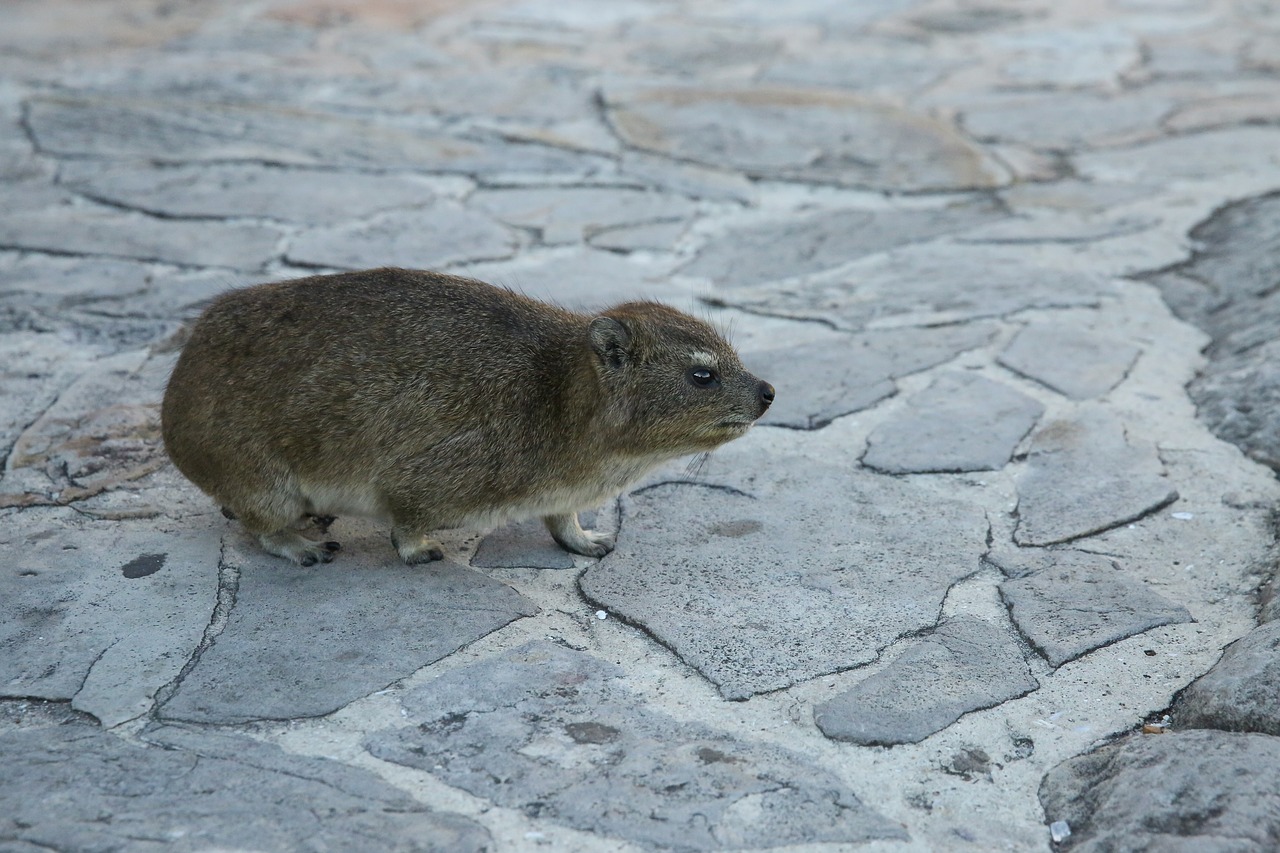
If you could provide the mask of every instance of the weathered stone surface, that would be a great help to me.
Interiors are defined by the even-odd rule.
[[[1003,214],[985,198],[936,209],[879,211],[846,209],[789,217],[785,221],[738,228],[708,242],[694,261],[681,270],[682,274],[710,279],[720,288],[728,290],[802,276],[836,267],[864,256],[909,243],[921,241],[999,219]]]
[[[684,162],[641,151],[624,150],[619,163],[623,174],[632,176],[648,184],[694,198],[722,201],[753,202],[757,194],[751,181],[738,172],[706,165]]]
[[[449,201],[442,200],[425,209],[396,211],[379,215],[365,222],[312,229],[293,239],[286,253],[288,261],[308,266],[357,269],[385,266],[436,269],[456,264],[506,258],[514,254],[518,242],[513,234],[489,218]]]
[[[224,562],[240,571],[225,628],[202,654],[158,713],[163,719],[224,724],[260,719],[282,719],[324,715],[406,676],[522,616],[533,615],[537,607],[511,588],[449,561],[413,568],[400,563],[381,531],[370,530],[367,534],[344,542],[344,550],[336,562],[303,569],[262,553],[243,535],[225,543]],[[341,528],[333,528],[329,535],[342,536]]]
[[[1061,92],[1050,98],[1019,94],[992,99],[981,105],[963,110],[963,124],[966,130],[979,139],[1017,142],[1039,148],[1071,150],[1086,146],[1151,138],[1160,134],[1160,121],[1175,104],[1171,99],[1106,96],[1084,92]]]
[[[276,747],[243,736],[161,729],[148,735],[162,746],[133,743],[81,722],[0,732],[0,758],[9,781],[0,785],[0,843],[8,850],[105,850],[110,849],[196,851],[240,849],[263,850],[314,848],[383,851],[481,851],[490,849],[491,839],[483,827],[460,815],[433,811],[371,773],[329,760],[291,756]]]
[[[863,332],[847,336],[846,342],[822,342],[763,350],[750,350],[743,353],[744,363],[759,376],[767,377],[774,386],[784,390],[759,423],[802,429],[819,429],[841,416],[867,408],[897,392],[894,379],[931,367],[988,342],[996,331],[990,325],[978,323],[960,326]]]
[[[1208,129],[1250,124],[1273,124],[1280,120],[1280,96],[1274,91],[1232,95],[1210,98],[1190,104],[1169,116],[1164,123],[1169,130],[1178,133],[1189,133]]]
[[[955,472],[1001,469],[1009,460],[1019,442],[1028,434],[1045,410],[1039,402],[1001,383],[970,374],[951,373],[943,375],[926,389],[911,398],[904,409],[881,423],[868,437],[868,448],[862,459],[864,465],[888,473]]]
[[[1237,853],[1269,849],[1280,835],[1280,812],[1276,809],[1274,792],[1280,788],[1280,739],[1264,735],[1203,731],[1188,731],[1162,735],[1135,736],[1060,764],[1045,778],[1039,790],[1047,821],[1067,820],[1072,833],[1064,848],[1092,853],[1114,850],[1154,853],[1158,851],[1206,851]]]
[[[375,757],[423,770],[495,804],[589,832],[624,839],[646,849],[701,850],[772,847],[787,844],[907,838],[900,827],[862,805],[841,781],[796,754],[771,746],[746,742],[701,724],[679,721],[645,706],[643,698],[620,684],[621,668],[547,642],[534,642],[493,658],[447,673],[407,695],[403,701],[411,726],[371,734],[366,745]]]
[[[1006,79],[1019,85],[1069,88],[1113,83],[1121,73],[1141,63],[1141,46],[1132,34],[1110,23],[1099,23],[1075,28],[1040,28],[1035,31],[992,35],[987,42],[991,49],[1004,52],[1012,57],[1003,63],[1001,70]]]
[[[1272,621],[1258,627],[1228,647],[1218,663],[1181,693],[1173,707],[1174,722],[1178,728],[1206,728],[1280,735],[1280,648],[1280,621]]]
[[[1054,668],[1098,648],[1161,625],[1189,622],[1193,619],[1187,609],[1154,592],[1145,582],[1129,576],[1114,559],[1082,552],[1046,551],[1041,554],[1014,552],[988,556],[1011,577],[999,585],[1000,593],[1017,628]]]
[[[544,244],[577,243],[605,229],[627,224],[685,220],[694,210],[692,202],[678,196],[634,189],[605,187],[573,187],[481,190],[472,195],[467,203],[508,224],[537,230]]]
[[[905,191],[990,188],[1008,181],[999,164],[946,123],[892,105],[829,89],[771,88],[703,88],[691,87],[610,89],[605,92],[609,121],[626,144],[674,158],[719,166],[728,164],[753,177],[820,182],[846,186]]]
[[[458,269],[458,273],[510,288],[530,296],[577,310],[593,310],[627,301],[653,299],[689,309],[693,295],[691,291],[670,281],[671,262],[641,263],[615,253],[578,246],[571,251],[539,256],[526,256],[510,262],[478,264]]]
[[[948,587],[976,570],[986,542],[987,522],[978,507],[938,496],[905,481],[848,469],[800,456],[774,456],[765,470],[742,441],[717,451],[702,472],[706,482],[721,482],[735,475],[743,481],[735,488],[665,483],[634,494],[624,501],[624,521],[616,550],[581,576],[580,587],[591,601],[643,627],[718,686],[725,698],[742,698],[871,661],[895,638],[934,625]],[[815,526],[838,533],[834,539],[815,535]]]
[[[192,217],[257,217],[315,224],[327,224],[366,217],[377,212],[400,207],[420,207],[432,202],[435,193],[413,176],[282,168],[253,163],[162,167],[92,161],[72,162],[63,168],[61,183],[90,198],[163,216]]]
[[[793,55],[773,61],[759,77],[765,83],[792,86],[845,89],[865,95],[887,95],[900,97],[903,92],[919,91],[968,63],[954,56],[944,57],[927,45],[901,40],[859,38],[817,45],[800,56]]]
[[[1280,195],[1268,194],[1225,206],[1190,232],[1198,248],[1190,261],[1149,276],[1178,315],[1204,328],[1214,338],[1207,350],[1209,365],[1189,388],[1199,414],[1218,436],[1235,444],[1252,457],[1280,471],[1280,420],[1273,415],[1280,404],[1280,346],[1275,331],[1280,321],[1280,293],[1274,285],[1280,276]]]
[[[143,521],[92,522],[66,509],[33,509],[6,517],[0,537],[0,598],[5,601],[6,618],[0,621],[0,696],[69,700],[110,727],[148,712],[156,691],[176,677],[199,641],[214,606],[219,554],[211,518],[190,518],[158,535],[154,524]],[[144,575],[124,571],[129,564],[148,555],[156,569]]]
[[[1085,243],[1116,238],[1147,231],[1160,223],[1156,219],[1137,217],[1110,217],[1066,213],[1013,217],[972,229],[957,237],[960,242],[991,244],[1029,244],[1052,243],[1066,244]]]
[[[1126,148],[1083,153],[1075,156],[1073,160],[1081,177],[1103,182],[1164,183],[1177,180],[1221,180],[1228,176],[1255,174],[1275,169],[1280,163],[1280,128],[1264,127],[1239,127],[1171,137]]]
[[[38,211],[0,214],[0,248],[33,250],[65,254],[90,255],[168,262],[183,265],[214,266],[256,271],[277,255],[282,232],[268,225],[230,223],[222,221],[196,222],[159,219],[141,214],[109,209],[78,206],[46,208]]]
[[[1014,536],[1020,545],[1047,545],[1097,533],[1141,517],[1176,500],[1179,495],[1166,478],[1154,446],[1126,435],[1124,424],[1098,406],[1082,408],[1074,417],[1056,419],[1044,424],[1033,437],[1026,468],[1017,478],[1018,502],[1018,523]]]
[[[201,102],[183,98],[82,97],[70,96],[34,98],[28,104],[27,120],[40,150],[66,156],[152,160],[161,163],[243,161],[450,173],[472,173],[496,176],[517,173],[576,175],[590,172],[597,166],[587,158],[548,147],[491,140],[477,141],[449,136],[422,122],[397,122],[386,117],[348,116],[268,105]]]
[[[684,221],[674,221],[610,228],[599,231],[588,238],[588,243],[595,247],[612,251],[627,252],[641,250],[672,251],[676,244],[688,229],[688,223]]]
[[[1000,245],[964,246],[935,243],[901,248],[859,260],[828,273],[817,274],[783,289],[775,285],[720,291],[717,300],[774,315],[820,320],[853,330],[874,326],[935,325],[1011,314],[1031,308],[1094,306],[1114,288],[1104,276],[1079,269],[1079,262],[1031,256],[1020,247]]]
[[[1036,322],[1027,325],[1015,336],[998,359],[1001,364],[1072,399],[1085,400],[1099,397],[1108,392],[1123,380],[1141,352],[1140,348],[1130,343],[1074,326],[1058,323]]]
[[[960,617],[944,623],[905,650],[887,667],[814,709],[815,722],[827,737],[867,745],[887,745],[915,743],[948,726],[967,713],[994,706],[1037,689],[1040,683],[1033,677],[1016,642],[1005,630],[973,617]]]

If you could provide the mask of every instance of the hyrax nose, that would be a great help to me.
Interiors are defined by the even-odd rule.
[[[758,387],[758,393],[763,409],[767,409],[773,401],[775,396],[775,391],[773,386],[769,382],[761,381]]]

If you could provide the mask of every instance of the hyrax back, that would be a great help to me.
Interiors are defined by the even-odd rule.
[[[576,513],[613,497],[663,460],[712,448],[741,435],[770,406],[774,389],[746,371],[731,346],[708,325],[675,309],[652,302],[626,303],[593,317],[569,311],[476,281],[422,271],[382,269],[267,284],[230,292],[214,300],[198,320],[173,372],[162,406],[163,438],[175,466],[258,536],[267,551],[308,565],[331,559],[338,543],[310,541],[296,530],[307,516],[358,515],[388,520],[401,558],[412,564],[442,557],[439,546],[425,536],[432,529],[495,524],[540,515],[559,544],[576,553],[599,557],[613,548],[608,537],[580,528]]]

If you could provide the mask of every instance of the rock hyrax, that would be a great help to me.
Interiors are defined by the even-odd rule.
[[[390,521],[394,546],[408,564],[441,559],[441,547],[425,534],[439,528],[488,526],[540,515],[554,539],[569,552],[601,557],[614,547],[610,537],[581,528],[576,512],[606,502],[664,460],[706,450],[743,435],[771,404],[774,388],[746,371],[733,348],[706,323],[657,302],[627,302],[593,316],[564,310],[482,282],[429,272],[389,268],[299,279],[231,291],[215,299],[198,320],[172,374],[162,406],[163,440],[176,467],[244,524],[268,552],[308,565],[331,560],[338,543],[313,541],[298,532],[309,516],[357,515]]]

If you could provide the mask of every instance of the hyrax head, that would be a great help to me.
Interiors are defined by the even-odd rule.
[[[733,347],[708,324],[668,306],[651,302],[634,302],[617,306],[592,319],[589,329],[590,344],[596,360],[596,369],[609,400],[608,405],[633,439],[636,452],[682,454],[707,451],[742,435],[767,410],[774,398],[774,387],[746,371]]]

